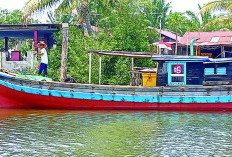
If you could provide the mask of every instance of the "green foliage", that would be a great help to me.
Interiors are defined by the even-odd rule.
[[[148,43],[154,40],[158,35],[156,32],[152,32],[146,27],[152,24],[150,21],[146,20],[144,14],[139,14],[136,6],[134,6],[133,1],[129,0],[117,4],[114,8],[118,11],[113,12],[109,15],[98,22],[98,25],[105,30],[105,34],[99,38],[109,45],[110,50],[126,51],[149,52],[150,50]],[[131,62],[130,58],[114,57],[109,57],[103,61],[103,74],[102,79],[105,84],[129,84],[131,76]],[[136,59],[135,60],[135,66],[142,66]],[[154,63],[149,65],[154,67]]]
[[[188,30],[188,28],[189,20],[185,17],[183,13],[175,12],[176,13],[171,13],[168,18],[166,24],[169,30],[177,34],[182,35]]]
[[[152,25],[157,28],[160,28],[160,23],[162,30],[165,26],[165,23],[167,19],[168,15],[168,12],[171,6],[170,7],[170,3],[166,3],[166,0],[152,0],[151,2],[147,2],[147,5],[145,5],[144,12],[147,19],[152,22]]]
[[[20,41],[20,40],[21,39],[15,41],[16,45],[17,44],[21,43],[19,47],[19,48],[21,52],[21,57],[22,57],[27,54],[25,53],[29,51],[34,51],[34,41],[31,39],[24,39]],[[14,47],[13,45],[12,47]]]
[[[188,31],[210,31],[227,30],[231,30],[231,20],[224,15],[218,15],[212,14],[208,12],[200,12],[200,20],[198,17],[199,14],[197,14],[191,11],[186,11],[185,14],[187,18],[188,22],[189,23],[187,27],[188,27]],[[199,4],[198,7],[200,11],[202,8]]]
[[[83,31],[77,27],[72,25],[69,29],[69,35],[68,52],[67,73],[73,77],[74,77],[77,82],[84,83],[88,83],[89,65],[89,55],[88,50],[97,48],[96,47],[97,43],[95,39],[89,36],[83,36]],[[51,49],[49,53],[48,52],[49,61],[48,70],[49,76],[58,81],[60,76],[61,55],[62,49],[62,31],[59,31],[55,36],[57,42],[57,46],[55,48]],[[92,81],[97,84],[98,76],[98,68],[97,66],[93,66],[93,74],[97,74],[93,76]],[[96,59],[92,61],[95,62]]]
[[[68,61],[67,73],[74,77],[77,82],[84,83],[88,83],[89,76],[89,55],[88,50],[107,50],[130,51],[148,52],[151,50],[147,43],[154,41],[154,39],[158,37],[158,33],[147,28],[151,23],[147,20],[144,15],[137,12],[138,8],[134,5],[132,0],[118,2],[114,7],[115,11],[108,14],[107,18],[104,17],[97,22],[100,29],[97,35],[91,36],[84,36],[82,30],[75,26],[71,26],[69,30]],[[106,56],[102,56],[102,84],[121,84],[128,85],[130,81],[131,77],[131,59],[129,58]],[[57,47],[51,50],[49,54],[49,67],[48,71],[50,76],[51,77],[56,80],[59,80],[60,67],[61,53],[61,48],[62,34],[60,31],[55,37],[57,41]],[[92,83],[98,83],[99,73],[99,56],[92,55]],[[147,66],[154,67],[154,63],[145,59],[143,60],[139,59],[135,59],[135,66]]]
[[[73,23],[77,21],[77,17],[69,13],[54,13],[51,11],[50,10],[47,14],[47,15],[49,19],[47,22],[50,23],[54,24],[65,23]]]
[[[206,23],[205,24],[205,30],[209,31],[224,30],[232,30],[232,20],[231,16],[232,8],[232,1],[230,0],[216,0],[218,1],[213,1],[208,3],[200,9],[200,13],[202,14],[209,15],[214,15],[213,19],[212,19]],[[217,16],[215,16],[215,15],[219,15]],[[220,12],[221,11],[223,12]],[[220,13],[222,14],[219,14]]]
[[[229,1],[225,1],[221,0],[223,1],[217,1],[209,2],[209,3],[202,7],[199,4],[198,6],[200,14],[195,13],[191,11],[187,11],[184,13],[180,13],[176,12],[169,14],[168,18],[166,22],[166,29],[167,27],[169,31],[171,31],[180,35],[182,35],[187,31],[217,31],[222,30],[220,31],[227,30],[232,30],[232,23],[231,16],[228,16],[228,14],[219,14],[219,12],[215,13],[217,14],[212,14],[214,13],[216,7],[219,10],[225,10],[229,12],[230,12],[230,7],[228,7],[231,2]],[[228,5],[224,5],[225,3],[228,4]]]
[[[11,12],[7,11],[9,10],[3,9],[5,10],[0,10],[0,24],[22,24],[23,22],[22,18],[23,14],[23,12],[19,10],[15,10]]]

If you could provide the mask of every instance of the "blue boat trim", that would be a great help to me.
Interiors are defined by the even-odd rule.
[[[59,91],[51,90],[39,89],[27,87],[16,85],[11,84],[0,80],[0,84],[11,89],[27,93],[39,95],[50,96],[79,99],[95,100],[114,101],[138,102],[157,103],[225,103],[232,102],[232,96],[217,96],[197,97],[163,97],[143,96],[137,96],[119,95],[101,94],[85,93],[71,92]]]
[[[2,76],[8,78],[12,78],[12,76],[8,75],[4,73],[4,74],[0,72],[0,76]]]
[[[166,61],[170,60],[183,61],[194,61],[207,62],[211,62],[211,60],[207,57],[209,56],[182,56],[178,55],[180,56],[168,55],[152,55],[151,59],[154,60],[162,60]]]

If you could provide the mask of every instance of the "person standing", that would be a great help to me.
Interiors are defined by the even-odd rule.
[[[46,78],[47,76],[47,67],[48,61],[47,50],[46,52],[47,45],[45,43],[41,42],[40,43],[39,42],[37,46],[39,46],[37,47],[41,49],[41,53],[35,53],[35,55],[40,55],[41,57],[41,61],[39,69],[39,76],[43,71]]]

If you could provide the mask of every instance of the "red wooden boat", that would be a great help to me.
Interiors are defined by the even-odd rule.
[[[20,108],[27,109],[25,108],[48,109],[126,109],[135,110],[139,109],[148,110],[203,110],[208,110],[212,111],[219,110],[232,110],[232,100],[231,85],[209,86],[189,86],[157,87],[142,87],[122,86],[100,85],[54,82],[38,81],[20,78],[12,75],[0,72],[0,108]]]

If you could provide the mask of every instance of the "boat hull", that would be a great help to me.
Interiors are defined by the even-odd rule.
[[[31,109],[62,109],[66,110],[75,109],[99,109],[131,110],[164,110],[187,111],[221,111],[223,110],[232,111],[232,86],[229,85],[225,86],[210,86],[206,87],[202,86],[190,87],[142,87],[120,86],[111,86],[84,84],[77,84],[54,82],[38,81],[19,78],[4,73],[0,73],[0,108]]]
[[[0,108],[28,109],[66,109],[64,110],[73,109],[105,109],[138,110],[164,110],[187,111],[217,111],[228,110],[226,111],[232,110],[232,103],[161,103],[137,102],[117,101],[95,100],[83,99],[69,98],[50,96],[41,95],[28,93],[11,89],[0,84]]]

